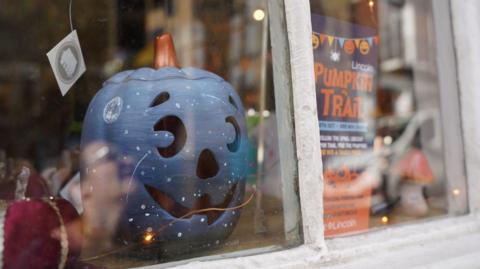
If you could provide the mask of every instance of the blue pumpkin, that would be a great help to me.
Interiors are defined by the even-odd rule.
[[[244,108],[238,95],[231,85],[215,74],[200,69],[166,66],[158,69],[144,68],[119,73],[107,80],[91,102],[85,117],[81,141],[82,147],[99,140],[109,142],[117,147],[121,158],[133,158],[135,165],[131,178],[138,186],[121,201],[125,204],[125,211],[121,221],[120,234],[125,242],[142,242],[146,233],[152,234],[155,242],[179,246],[182,250],[186,247],[213,246],[226,238],[232,231],[239,217],[239,210],[211,211],[195,214],[186,218],[180,218],[193,211],[208,208],[230,208],[238,206],[243,202],[247,169],[247,156],[246,151],[247,139]]]

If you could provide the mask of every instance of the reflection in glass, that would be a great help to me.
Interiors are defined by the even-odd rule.
[[[281,173],[275,97],[272,80],[272,61],[269,47],[266,5],[264,1],[222,1],[216,0],[72,1],[73,26],[77,30],[88,70],[65,97],[61,96],[45,56],[46,52],[69,32],[70,26],[66,14],[68,3],[61,2],[42,3],[27,0],[8,3],[0,12],[0,59],[3,63],[0,72],[0,129],[1,164],[26,159],[25,165],[46,190],[33,193],[27,186],[26,197],[61,196],[68,200],[82,216],[71,229],[83,228],[83,251],[79,261],[113,268],[138,266],[264,247],[268,251],[275,247],[298,244],[300,240],[297,199],[293,189],[284,185],[294,186],[294,178],[285,178]],[[151,69],[154,57],[154,38],[165,33],[172,34],[177,58],[176,64],[157,71]],[[35,30],[23,35],[17,33],[36,24]],[[198,69],[180,69],[193,66]],[[15,199],[6,195],[3,199]],[[208,210],[213,207],[223,210]],[[80,146],[81,135],[84,143]]]

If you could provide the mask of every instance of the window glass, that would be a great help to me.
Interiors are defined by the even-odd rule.
[[[463,185],[462,179],[446,177],[441,117],[439,79],[436,60],[437,55],[433,21],[432,1],[402,0],[398,1],[350,0],[334,1],[312,0],[311,5],[316,87],[325,184],[324,201],[325,236],[332,237],[362,232],[378,227],[450,214],[449,195],[465,197],[465,194],[454,186]]]
[[[3,259],[14,267],[30,267],[18,265],[27,257],[31,260],[43,259],[51,267],[60,262],[73,266],[78,263],[117,268],[141,266],[250,249],[290,246],[301,243],[299,214],[295,178],[282,175],[281,162],[294,160],[292,156],[281,156],[279,144],[290,144],[294,141],[279,141],[278,130],[292,126],[277,126],[277,118],[276,107],[289,100],[275,100],[271,55],[268,35],[266,2],[250,0],[187,0],[49,1],[5,1],[0,10],[0,161],[0,199],[7,203],[0,213],[0,221],[8,225],[15,215],[24,216],[21,225],[30,225],[33,232],[17,231],[12,238],[25,238],[24,242],[40,242],[52,253],[43,256],[42,247],[16,246],[14,241],[5,242],[5,249],[22,249],[20,257]],[[77,53],[76,47],[60,48],[57,69],[65,77],[80,71],[82,54],[87,70],[63,97],[46,54],[71,31],[71,27],[77,31],[82,53]],[[28,211],[37,205],[56,210],[30,221]],[[71,249],[67,258],[63,248]]]

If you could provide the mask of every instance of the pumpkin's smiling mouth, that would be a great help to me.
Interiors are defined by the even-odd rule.
[[[235,183],[230,189],[227,194],[223,202],[219,204],[212,204],[210,201],[210,194],[204,194],[196,198],[195,204],[192,208],[188,208],[175,201],[175,200],[163,192],[151,186],[145,184],[144,186],[152,198],[166,211],[171,215],[176,218],[181,218],[185,216],[190,214],[194,215],[196,211],[208,209],[212,208],[219,209],[223,209],[227,208],[233,199],[234,194],[237,187],[238,183]],[[204,212],[200,213],[207,216],[207,222],[209,225],[215,222],[225,212],[220,210],[212,210]]]

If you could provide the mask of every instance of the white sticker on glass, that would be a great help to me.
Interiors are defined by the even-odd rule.
[[[51,66],[63,97],[78,79],[86,70],[82,52],[76,30],[74,30],[61,41],[52,49],[47,54]]]

